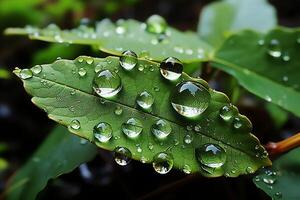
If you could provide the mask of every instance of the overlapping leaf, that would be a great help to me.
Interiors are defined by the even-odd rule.
[[[48,113],[50,118],[69,127],[73,120],[78,120],[81,126],[78,130],[69,128],[71,132],[94,142],[100,147],[111,150],[118,146],[125,147],[131,151],[133,158],[144,162],[151,163],[155,154],[162,152],[168,152],[174,159],[174,166],[179,169],[188,169],[192,172],[200,172],[206,176],[219,176],[224,175],[232,177],[253,172],[262,166],[271,164],[265,151],[257,139],[243,128],[237,130],[233,126],[233,118],[228,121],[222,120],[219,115],[219,110],[225,105],[230,105],[228,98],[223,94],[208,88],[206,82],[200,79],[194,79],[184,74],[175,82],[168,81],[160,75],[158,63],[140,59],[137,66],[131,71],[124,70],[120,65],[118,57],[108,57],[104,59],[85,57],[80,57],[75,60],[59,60],[52,64],[42,65],[42,72],[24,81],[25,88],[33,97],[33,102]],[[170,101],[171,96],[177,83],[184,80],[194,80],[207,87],[211,96],[211,100],[208,108],[201,116],[193,120],[182,117],[172,108]],[[112,99],[103,99],[96,95],[91,87],[95,74],[95,69],[107,69],[117,72],[122,82],[122,89],[118,95]],[[226,161],[223,166],[215,170],[208,170],[196,160],[195,149],[209,143],[218,145],[226,151]],[[122,123],[133,117],[142,122],[143,132],[135,139],[128,138],[121,130]],[[103,122],[110,124],[113,130],[113,137],[106,143],[97,142],[94,137],[93,132],[94,125]],[[165,119],[171,124],[172,132],[165,140],[159,140],[151,133],[151,126],[159,119]],[[155,99],[150,111],[144,111],[136,106],[136,98],[143,91],[150,93]],[[190,135],[193,139],[190,144],[184,143],[185,135]],[[234,115],[242,120],[246,119],[236,112]],[[77,72],[85,70],[86,74],[82,76]],[[115,114],[116,110],[122,110],[121,114]],[[16,70],[16,74],[20,75],[20,70]]]

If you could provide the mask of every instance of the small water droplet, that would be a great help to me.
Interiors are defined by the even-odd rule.
[[[87,64],[92,64],[94,61],[94,59],[90,57],[89,56],[86,60]]]
[[[136,145],[137,148],[137,152],[141,153],[142,151],[142,149],[140,145],[138,145],[140,144]]]
[[[186,134],[184,137],[184,141],[187,145],[188,144],[192,143],[193,139],[193,136],[189,134]]]
[[[149,143],[148,146],[149,150],[153,150],[154,146],[152,143]]]
[[[137,104],[142,108],[144,109],[148,109],[153,105],[154,101],[154,96],[153,98],[152,94],[148,93],[147,91],[143,91],[143,92],[139,94],[136,100]]]
[[[157,154],[156,154],[153,159],[153,166],[154,170],[160,174],[166,174],[172,169],[173,165],[173,157],[169,154],[162,152]]]
[[[283,76],[283,81],[287,82],[288,80],[288,76]]]
[[[40,74],[42,70],[42,66],[41,65],[37,65],[33,67],[32,66],[31,71],[35,74]]]
[[[160,71],[163,77],[169,80],[176,80],[182,75],[183,67],[182,63],[176,58],[172,57],[168,57],[160,63]]]
[[[220,146],[216,144],[206,144],[196,149],[195,154],[196,152],[196,157],[199,162],[204,165],[211,168],[218,168],[225,164],[226,158],[226,154],[224,149]]]
[[[269,42],[268,49],[268,54],[273,57],[277,58],[281,56],[282,52],[281,54],[281,48],[280,43],[277,39],[273,39]]]
[[[153,15],[149,17],[146,21],[146,30],[151,33],[160,34],[165,32],[167,28],[167,23],[164,18],[158,15]]]
[[[77,120],[75,119],[71,121],[70,126],[72,129],[77,130],[81,128],[80,122]]]
[[[160,91],[159,87],[155,86],[154,85],[154,90],[155,92],[159,92]]]
[[[131,70],[136,66],[138,61],[137,59],[137,55],[133,51],[127,50],[122,53],[122,55],[119,60],[121,66],[126,70]]]
[[[226,105],[224,106],[220,109],[219,114],[222,119],[226,121],[229,121],[237,112],[236,108],[235,110],[234,107],[231,105]]]
[[[83,57],[78,57],[77,60],[80,64],[81,63],[84,61]]]
[[[288,52],[286,51],[282,53],[282,60],[287,62],[290,61],[290,57]]]
[[[19,77],[24,80],[31,78],[32,78],[33,74],[31,69],[22,69],[19,74]]]
[[[123,109],[119,106],[117,107],[116,108],[114,112],[116,115],[121,115],[123,113]]]
[[[142,132],[143,128],[141,121],[135,118],[132,118],[128,119],[126,123],[123,123],[121,128],[122,128],[123,133],[129,137],[130,138],[134,138],[138,137],[141,132]]]
[[[72,96],[76,94],[76,90],[74,89],[73,88],[70,92],[70,96],[71,94]]]
[[[249,174],[251,174],[255,172],[252,167],[248,166],[246,169],[246,172]]]
[[[82,77],[84,77],[86,74],[87,73],[85,69],[84,68],[81,68],[78,70],[78,74]]]
[[[280,199],[281,197],[282,199],[282,193],[280,192],[276,192],[275,195],[275,197]]]
[[[176,88],[171,97],[171,103],[174,109],[181,115],[187,117],[194,117],[198,116],[206,110],[209,105],[210,101],[210,94],[208,90],[203,86],[200,84],[196,82],[190,81],[184,81],[182,82],[176,86]]]
[[[104,143],[109,141],[112,137],[113,130],[112,129],[111,125],[105,122],[102,122],[98,123],[98,124],[94,126],[93,131],[94,137],[100,142],[104,142]]]
[[[131,153],[127,148],[123,147],[116,147],[114,150],[114,159],[116,163],[122,166],[124,166],[130,163],[132,154]]]
[[[112,71],[108,70],[102,70],[97,73],[93,81],[93,88],[94,90],[99,96],[104,97],[111,97],[116,95],[122,88],[121,80],[118,74]]]
[[[143,65],[139,65],[138,68],[139,71],[143,71],[144,70],[144,66]]]
[[[247,133],[251,132],[252,128],[252,124],[251,123],[247,117],[240,115],[242,116],[235,117],[233,121],[233,127],[238,130],[243,132],[247,132]]]
[[[167,137],[171,132],[172,131],[172,127],[171,127],[170,123],[165,120],[161,119],[157,120],[151,127],[151,131],[154,135],[155,137],[159,139],[163,139]]]
[[[189,165],[185,164],[183,167],[183,172],[186,174],[190,174],[191,173],[191,169]]]
[[[263,39],[259,39],[261,40],[258,40],[258,44],[261,46],[264,45],[265,41]]]

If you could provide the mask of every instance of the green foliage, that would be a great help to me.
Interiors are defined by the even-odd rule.
[[[18,70],[14,72],[23,79],[25,88],[33,97],[32,101],[39,107],[45,110],[50,118],[69,127],[70,131],[95,143],[101,148],[112,150],[119,146],[129,149],[134,159],[149,163],[154,162],[153,157],[160,152],[166,152],[174,158],[174,166],[179,169],[189,168],[190,172],[199,172],[206,176],[219,176],[223,175],[235,177],[241,174],[252,173],[259,168],[271,164],[264,149],[256,138],[251,133],[251,124],[245,116],[240,115],[235,107],[231,107],[232,112],[225,121],[220,116],[220,109],[230,104],[229,99],[223,94],[209,88],[206,82],[201,79],[194,79],[183,73],[177,81],[169,82],[160,75],[159,64],[147,60],[139,59],[136,67],[128,72],[120,66],[118,57],[108,57],[104,59],[87,57],[80,57],[75,60],[58,60],[52,64],[43,65],[40,73],[34,73],[32,77],[27,75],[28,71]],[[211,97],[208,108],[200,116],[193,119],[182,117],[172,108],[171,104],[178,95],[175,91],[176,84],[184,80],[197,82],[208,90]],[[92,87],[95,71],[108,70],[117,72],[116,77],[121,77],[122,88],[119,94],[111,98],[101,98],[95,94]],[[226,162],[216,169],[211,169],[200,164],[194,151],[209,143],[217,145],[225,151]],[[109,124],[113,132],[113,137],[107,142],[98,142],[93,133],[94,127],[100,122]],[[164,119],[171,125],[172,131],[170,135],[161,140],[155,137],[151,128],[158,119]],[[142,128],[142,133],[136,138],[130,138],[122,132],[123,124],[132,116],[142,123],[133,129]],[[141,109],[137,104],[137,98],[144,90],[154,97],[154,102],[150,109]],[[192,96],[181,96],[180,100],[185,98],[185,102],[195,102],[200,101]],[[120,83],[112,80],[108,84],[112,87]],[[193,138],[192,142],[185,143],[186,136]]]
[[[253,181],[256,185],[258,187],[268,194],[274,200],[278,199],[287,200],[298,200],[300,195],[299,187],[300,171],[299,173],[300,159],[300,149],[299,147],[281,156],[273,162],[273,166],[269,169],[265,169],[261,170],[259,174],[253,178]]]
[[[79,137],[69,134],[67,129],[62,126],[58,126],[51,132],[49,137],[45,140],[31,158],[12,178],[9,183],[8,188],[5,193],[8,200],[33,200],[37,195],[46,185],[49,180],[56,178],[62,174],[70,172],[79,165],[92,159],[96,154],[97,150],[95,146],[86,141],[83,143]]]
[[[205,40],[209,43],[215,46],[218,46],[223,43],[227,35],[232,32],[236,32],[245,29],[250,29],[259,31],[266,32],[270,30],[276,26],[276,12],[274,8],[265,0],[225,0],[212,3],[205,7],[201,13],[199,22],[198,27],[198,33],[200,37]]]

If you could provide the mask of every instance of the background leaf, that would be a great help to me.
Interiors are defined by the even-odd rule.
[[[274,8],[265,0],[225,0],[211,3],[203,9],[200,15],[200,20],[198,26],[198,33],[200,37],[214,46],[218,46],[222,44],[229,32],[235,32],[239,31],[243,29],[250,29],[259,31],[266,32],[275,27],[277,23],[276,16],[276,12]]]
[[[83,144],[80,138],[70,134],[66,128],[62,126],[58,126],[51,132],[49,136],[42,144],[32,157],[13,177],[10,181],[5,194],[6,194],[8,200],[30,200],[35,199],[37,195],[46,185],[49,180],[56,178],[62,174],[70,172],[82,163],[89,161],[96,155],[97,150],[95,146],[86,141]]]
[[[271,169],[265,169],[261,170],[257,176],[253,178],[253,181],[257,187],[258,187],[268,194],[272,199],[293,200],[298,200],[300,197],[299,184],[300,186],[300,170],[299,172],[300,166],[300,149],[299,147],[281,156],[273,162],[273,165]]]
[[[52,64],[42,65],[42,72],[24,81],[25,90],[33,96],[32,101],[39,107],[47,111],[50,118],[69,127],[70,131],[95,143],[105,149],[112,150],[119,145],[130,150],[134,159],[149,163],[153,162],[153,156],[160,152],[168,152],[174,159],[174,167],[185,170],[187,167],[191,173],[200,171],[204,176],[219,176],[223,175],[235,177],[241,174],[253,173],[257,169],[270,163],[265,150],[259,143],[256,137],[249,133],[251,124],[246,117],[239,114],[235,107],[231,118],[225,122],[219,117],[219,110],[225,105],[229,106],[229,99],[223,94],[208,88],[207,83],[200,79],[194,79],[183,73],[180,79],[173,82],[165,80],[160,74],[158,63],[140,59],[137,66],[131,71],[124,70],[120,65],[118,57],[108,57],[104,59],[94,59],[90,57],[80,57],[73,61],[67,60],[59,60]],[[182,80],[193,80],[207,88],[211,96],[209,105],[205,112],[195,119],[187,119],[178,115],[171,106],[170,101],[175,85]],[[117,96],[111,99],[103,99],[96,95],[91,87],[95,74],[95,70],[108,69],[112,71],[116,71],[121,78],[122,84],[122,90]],[[201,147],[206,144],[218,145],[226,151],[226,162],[222,167],[215,169],[208,169],[202,165],[200,167],[195,155],[195,149]],[[143,130],[138,138],[131,139],[121,132],[122,123],[133,117],[141,121]],[[101,122],[109,123],[113,130],[113,136],[109,142],[104,143],[99,142],[94,138],[93,131],[94,126]],[[166,119],[172,127],[172,133],[164,140],[157,139],[151,132],[151,126],[159,119]],[[144,90],[154,96],[154,103],[150,110],[143,111],[136,104],[136,98]],[[243,123],[236,131],[233,126],[233,120],[236,116]],[[191,143],[185,143],[186,134],[193,138]],[[80,126],[74,129],[71,124],[77,119]],[[15,74],[22,75],[22,71],[16,69]],[[84,76],[77,73],[82,70],[86,72]],[[122,110],[121,114],[115,114],[116,110]]]
[[[300,100],[300,76],[299,71],[300,59],[299,54],[300,46],[299,41],[300,33],[299,29],[296,30],[280,28],[271,31],[267,34],[261,34],[251,31],[243,31],[230,37],[222,46],[218,51],[213,59],[212,65],[228,73],[237,78],[240,84],[248,90],[258,96],[268,101],[278,105],[300,117],[300,108],[298,103]],[[275,45],[271,44],[272,42],[277,44]]]

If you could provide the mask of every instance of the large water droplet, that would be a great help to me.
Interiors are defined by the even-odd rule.
[[[42,69],[42,66],[41,65],[37,65],[33,67],[32,66],[31,70],[34,74],[38,74],[41,73]]]
[[[236,109],[231,105],[226,105],[224,106],[220,109],[219,114],[222,119],[226,121],[229,121],[233,116],[237,114],[237,109]]]
[[[19,77],[24,80],[31,78],[33,75],[32,70],[30,69],[22,69],[19,74]]]
[[[153,159],[153,167],[155,171],[161,174],[165,174],[169,172],[172,169],[173,165],[173,157],[166,153],[163,152],[156,154]]]
[[[112,127],[108,123],[104,122],[100,122],[99,124],[95,125],[93,130],[94,136],[99,142],[107,142],[111,139],[113,130],[112,131]]]
[[[148,93],[147,91],[143,91],[143,92],[139,94],[136,100],[137,103],[141,108],[148,109],[153,105],[154,101],[154,96],[153,98],[152,94]]]
[[[233,122],[233,126],[236,130],[249,133],[252,129],[252,125],[248,118],[242,115],[240,116],[238,116],[234,118]]]
[[[123,147],[118,147],[114,149],[114,159],[116,163],[122,166],[124,166],[128,164],[131,160],[132,153],[131,155],[131,153],[127,148]]]
[[[72,129],[77,130],[81,128],[80,122],[77,120],[75,119],[71,121],[70,126]]]
[[[213,168],[218,168],[225,164],[226,158],[226,154],[224,149],[218,145],[216,144],[206,144],[196,149],[196,157],[200,163],[208,167]]]
[[[183,67],[182,63],[177,59],[173,57],[168,57],[160,63],[160,71],[163,77],[169,80],[176,80],[182,75]]]
[[[135,118],[132,118],[128,119],[126,123],[123,123],[121,128],[122,128],[123,133],[129,137],[130,138],[135,138],[142,132],[143,128],[141,121]]]
[[[190,81],[184,81],[177,85],[174,92],[173,93],[171,98],[171,102],[174,109],[181,115],[187,117],[194,117],[198,116],[206,110],[209,105],[210,101],[210,94],[208,90],[203,86],[200,84],[196,82]]]
[[[97,72],[93,81],[93,88],[96,93],[100,96],[103,97],[110,97],[114,96],[120,91],[122,87],[121,80],[117,73],[114,72],[109,70],[104,70]]]
[[[153,15],[149,17],[146,22],[146,30],[151,33],[153,33],[160,34],[165,32],[167,28],[167,23],[164,18],[158,15]]]
[[[127,50],[122,53],[122,56],[121,56],[119,61],[121,66],[126,70],[130,70],[134,68],[137,64],[138,61],[137,56],[134,51]]]
[[[156,137],[159,139],[163,139],[167,137],[171,132],[172,131],[172,127],[171,127],[170,123],[165,120],[161,119],[157,120],[153,125],[152,124],[151,131],[154,135]]]
[[[281,54],[281,48],[280,43],[277,39],[273,39],[269,42],[268,49],[268,54],[273,57],[277,57],[276,58],[281,56],[282,52]]]

